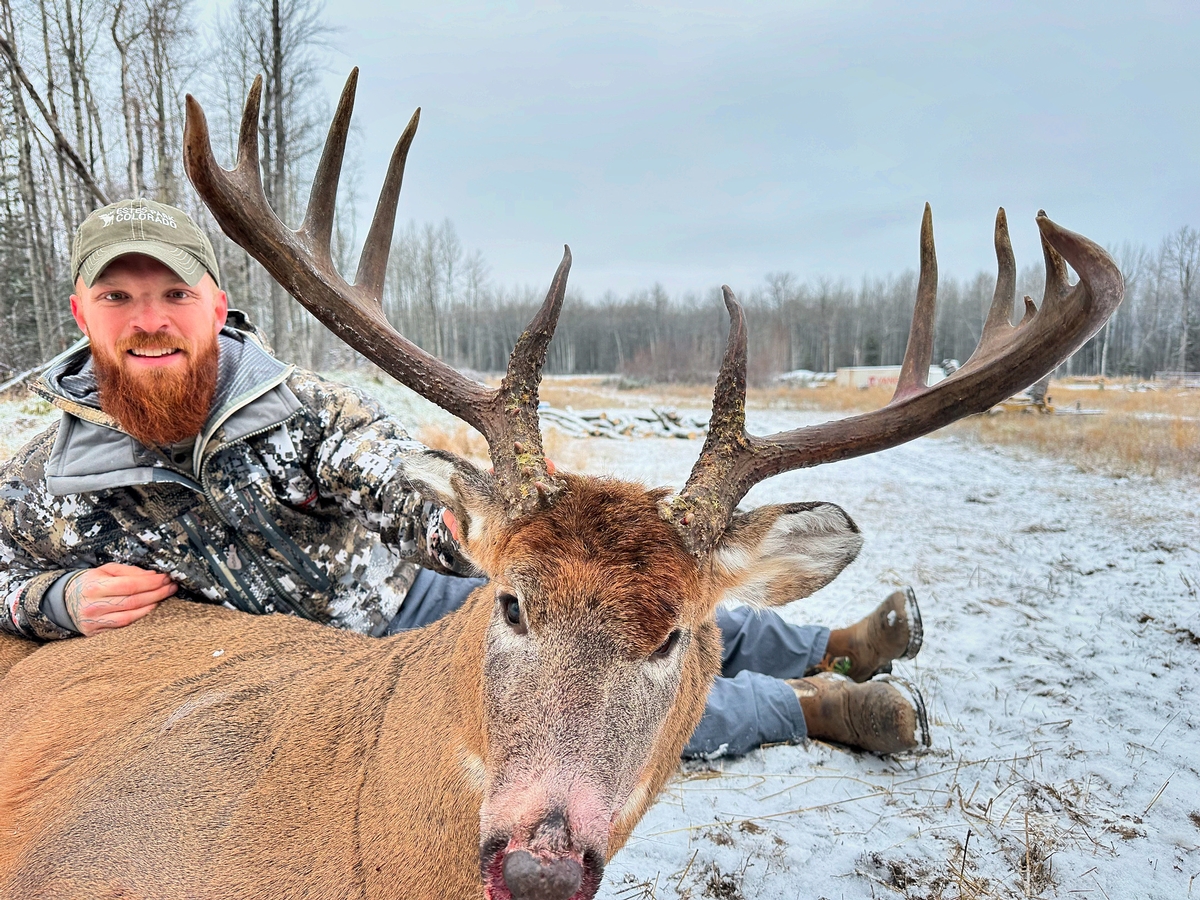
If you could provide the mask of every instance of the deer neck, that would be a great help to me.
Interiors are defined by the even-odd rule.
[[[459,611],[425,628],[394,638],[393,652],[398,676],[366,774],[359,806],[360,858],[367,897],[433,897],[469,895],[478,889],[479,812],[482,799],[485,747],[482,702],[482,667],[485,634],[493,607],[490,598],[475,594]],[[461,893],[447,889],[447,879],[463,881]]]

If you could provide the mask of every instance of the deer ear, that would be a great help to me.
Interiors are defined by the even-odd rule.
[[[495,532],[506,520],[504,504],[496,493],[492,476],[461,457],[440,450],[426,450],[405,460],[404,473],[415,489],[425,497],[433,499],[453,512],[459,526],[459,543],[475,564],[484,565],[478,554],[489,530]]]
[[[852,519],[836,504],[818,502],[765,506],[734,516],[719,542],[713,557],[714,573],[723,592],[722,600],[740,602],[759,607],[778,606],[809,595],[830,582],[856,557],[862,545],[862,537]]]

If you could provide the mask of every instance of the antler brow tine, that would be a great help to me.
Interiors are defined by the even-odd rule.
[[[933,349],[938,273],[930,204],[926,203],[922,219],[920,238],[920,268],[914,313],[905,354],[892,402],[914,395],[926,389]]]

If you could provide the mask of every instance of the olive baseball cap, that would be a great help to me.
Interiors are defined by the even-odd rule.
[[[190,287],[196,286],[207,271],[219,286],[220,280],[215,255],[207,237],[187,214],[174,207],[141,198],[119,201],[94,211],[81,223],[74,235],[71,254],[72,281],[82,277],[86,286],[91,287],[104,268],[119,257],[130,254],[141,254],[157,260],[171,269]]]

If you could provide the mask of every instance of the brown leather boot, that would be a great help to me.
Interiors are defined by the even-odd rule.
[[[846,628],[831,630],[825,656],[815,669],[846,675],[857,682],[865,682],[877,674],[891,672],[891,662],[896,659],[912,659],[920,651],[923,639],[921,615],[914,592],[909,586],[891,593],[869,616]]]
[[[878,754],[890,754],[914,749],[919,745],[930,746],[931,741],[923,698],[914,685],[899,679],[882,678],[860,684],[835,673],[822,673],[815,676],[789,680],[798,697],[804,714],[808,735],[812,738],[836,742]]]

